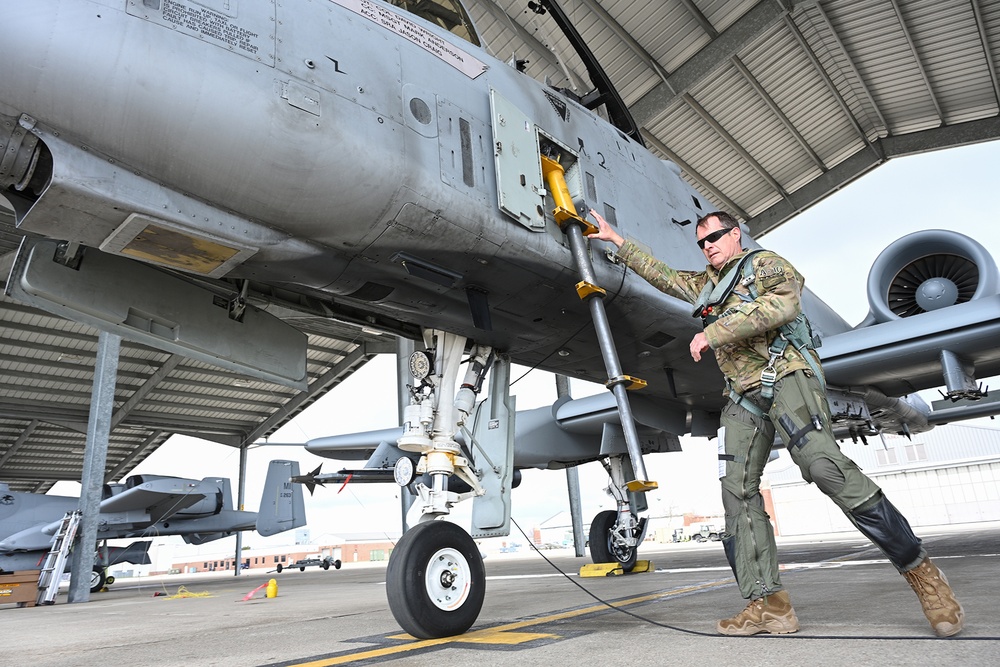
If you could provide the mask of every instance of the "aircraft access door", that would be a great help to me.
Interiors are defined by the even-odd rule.
[[[541,232],[545,230],[546,224],[543,205],[545,190],[543,182],[536,130],[533,121],[491,87],[490,96],[499,208],[529,230]]]

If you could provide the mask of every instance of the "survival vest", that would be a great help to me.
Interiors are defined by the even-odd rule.
[[[756,249],[746,253],[737,266],[732,268],[715,286],[709,281],[703,289],[696,303],[692,316],[701,317],[705,327],[730,313],[722,310],[722,306],[733,291],[737,281],[749,290],[749,295],[736,293],[743,302],[750,302],[756,299],[759,295],[756,285],[752,258],[764,249]],[[822,345],[819,337],[815,335],[805,314],[801,311],[796,318],[778,328],[777,333],[769,347],[770,360],[761,374],[761,397],[770,404],[773,397],[773,386],[777,379],[774,364],[777,359],[783,357],[789,343],[800,351],[821,383],[825,385],[823,377],[810,351]],[[731,389],[731,395],[736,402],[743,402],[740,395]]]

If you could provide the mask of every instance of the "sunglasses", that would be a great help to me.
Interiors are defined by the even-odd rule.
[[[735,228],[730,228],[728,229],[721,229],[711,233],[697,241],[698,247],[703,250],[707,243],[716,243]]]

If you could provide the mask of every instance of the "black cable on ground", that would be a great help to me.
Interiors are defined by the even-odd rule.
[[[511,522],[515,525],[535,552],[565,578],[593,599],[612,610],[616,611],[651,625],[691,635],[715,638],[729,637],[744,638],[801,639],[820,640],[868,640],[891,641],[935,641],[939,640],[954,641],[999,641],[1000,637],[969,637],[955,636],[951,637],[921,636],[880,636],[864,635],[860,636],[842,635],[807,635],[799,633],[780,634],[760,633],[744,637],[740,636],[724,635],[718,633],[693,630],[659,622],[614,605],[591,592],[563,571],[538,549],[517,522],[511,517]]]

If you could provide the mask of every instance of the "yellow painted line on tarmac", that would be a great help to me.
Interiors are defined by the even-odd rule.
[[[545,633],[517,632],[524,628],[587,615],[602,611],[607,611],[609,606],[620,608],[716,587],[734,581],[730,578],[667,591],[639,596],[606,604],[598,604],[583,608],[515,622],[481,630],[470,631],[462,635],[437,639],[419,640],[395,646],[359,651],[302,663],[298,663],[290,667],[325,667],[382,657],[386,657],[448,644],[491,644],[514,645],[542,638],[558,639],[559,635]],[[402,633],[387,638],[403,640],[414,638],[408,634]]]

